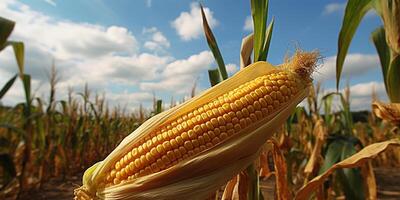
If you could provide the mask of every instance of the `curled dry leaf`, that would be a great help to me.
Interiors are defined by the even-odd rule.
[[[319,157],[321,154],[321,152],[322,146],[325,141],[325,136],[327,131],[325,125],[324,127],[324,122],[322,119],[318,119],[314,128],[313,133],[316,137],[316,141],[314,146],[310,157],[308,161],[304,170],[304,172],[306,176],[305,183],[307,182],[311,175],[314,171],[318,162],[317,162]]]
[[[322,174],[318,176],[313,179],[307,184],[300,189],[297,193],[295,199],[299,199],[301,200],[305,199],[309,199],[310,195],[320,187],[324,182],[326,178],[333,173],[336,169],[347,168],[353,168],[363,166],[365,163],[374,158],[380,153],[386,150],[389,146],[393,145],[400,146],[400,140],[388,140],[388,141],[377,143],[372,144],[364,148],[359,152],[336,164],[331,167]]]
[[[230,78],[211,88],[200,95],[178,106],[157,115],[148,120],[132,133],[126,137],[116,149],[102,161],[97,163],[86,171],[83,177],[83,186],[75,190],[75,199],[205,199],[256,159],[263,144],[286,120],[295,108],[308,94],[308,88],[311,84],[311,74],[317,62],[318,53],[314,52],[309,53],[298,51],[290,61],[279,67],[275,67],[265,62],[257,62],[243,69]]]
[[[372,110],[375,115],[380,118],[384,120],[388,121],[397,125],[400,124],[400,103],[385,103],[377,101],[376,101],[372,103]]]
[[[288,186],[287,181],[287,167],[285,158],[279,148],[279,144],[275,139],[271,139],[267,141],[269,142],[267,143],[271,143],[273,147],[272,150],[272,154],[273,156],[276,181],[276,199],[281,200],[286,200],[291,199],[291,197]]]
[[[238,177],[236,176],[230,180],[225,187],[224,192],[222,198],[222,200],[232,200],[234,195],[234,190],[236,185],[238,181]]]
[[[367,196],[366,194],[367,199],[372,200],[378,199],[377,198],[377,187],[374,173],[372,163],[369,159],[365,165],[361,166],[361,172],[364,182],[365,191],[367,191]]]

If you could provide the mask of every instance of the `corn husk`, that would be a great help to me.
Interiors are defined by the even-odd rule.
[[[123,140],[109,156],[86,171],[83,178],[83,186],[75,190],[76,199],[205,199],[251,163],[258,157],[261,147],[284,122],[294,109],[308,94],[308,88],[311,82],[310,76],[304,77],[298,76],[299,82],[302,86],[300,91],[293,99],[265,118],[242,130],[225,141],[192,157],[188,158],[165,170],[107,187],[102,186],[101,182],[108,171],[118,159],[127,153],[132,145],[151,132],[157,127],[164,125],[177,117],[190,111],[194,108],[209,102],[244,83],[275,70],[288,70],[291,64],[296,64],[300,67],[314,67],[316,60],[316,52],[312,58],[300,53],[296,55],[307,59],[314,58],[313,66],[303,66],[308,62],[295,57],[292,63],[288,63],[279,67],[275,67],[265,62],[257,62],[238,72],[234,76],[206,91],[200,95],[178,106],[157,115],[147,121]],[[311,72],[313,69],[302,69],[300,74],[304,76],[303,72]]]

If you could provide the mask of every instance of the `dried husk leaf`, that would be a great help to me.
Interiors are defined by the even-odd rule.
[[[363,166],[365,163],[374,158],[380,153],[386,150],[390,145],[400,146],[400,140],[393,139],[395,140],[389,140],[384,142],[376,143],[370,145],[364,148],[359,152],[336,164],[331,167],[322,174],[318,176],[313,179],[306,185],[301,188],[297,193],[295,199],[299,199],[301,200],[305,199],[309,199],[310,195],[320,187],[324,183],[325,179],[329,177],[336,169],[347,168],[353,168]]]
[[[372,103],[372,110],[374,114],[378,117],[382,119],[390,122],[396,124],[400,124],[400,103],[385,103],[377,101],[376,101]]]
[[[168,123],[173,119],[192,110],[195,107],[209,102],[218,96],[222,95],[244,83],[266,74],[274,70],[285,70],[289,68],[275,67],[268,63],[264,62],[257,62],[236,73],[234,76],[206,91],[200,95],[176,107],[157,115],[150,119],[123,140],[119,146],[104,160],[87,170],[84,175],[83,186],[75,191],[76,194],[81,193],[87,194],[90,198],[107,199],[204,199],[219,188],[234,176],[244,169],[258,157],[260,149],[265,142],[274,132],[284,122],[294,109],[298,103],[302,101],[307,95],[310,82],[309,77],[298,77],[303,88],[291,101],[282,106],[268,117],[244,129],[232,136],[222,143],[210,149],[204,151],[194,157],[186,159],[167,169],[113,186],[102,188],[100,184],[107,172],[118,159],[127,153],[132,145],[151,132],[156,128]]]

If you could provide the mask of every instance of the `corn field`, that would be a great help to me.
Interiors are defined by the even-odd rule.
[[[190,101],[182,102],[172,102],[168,105],[155,97],[151,108],[139,107],[133,112],[119,106],[110,107],[105,96],[94,92],[86,85],[80,93],[69,89],[67,99],[57,100],[59,75],[55,63],[50,71],[48,98],[42,98],[32,92],[30,75],[25,73],[24,62],[24,42],[7,40],[15,25],[10,19],[1,18],[0,49],[13,48],[20,71],[5,84],[0,92],[0,199],[134,199],[222,199],[226,200],[297,199],[400,199],[400,171],[384,171],[400,167],[400,117],[398,72],[400,56],[398,43],[400,36],[400,4],[398,0],[378,1],[370,0],[366,1],[348,0],[338,42],[339,46],[336,64],[336,78],[339,86],[340,76],[349,45],[358,25],[368,10],[373,9],[382,17],[384,25],[371,34],[381,62],[386,90],[391,103],[380,102],[375,93],[371,92],[371,111],[353,112],[350,105],[352,91],[348,85],[342,92],[325,92],[320,83],[312,81],[312,72],[317,70],[324,57],[317,50],[305,51],[298,48],[292,57],[285,59],[282,64],[274,66],[268,63],[268,55],[275,22],[273,18],[268,22],[268,0],[250,0],[251,12],[254,24],[254,32],[243,39],[240,51],[240,71],[229,77],[215,37],[201,6],[204,35],[218,67],[208,71],[211,88],[196,96],[194,86]],[[1,105],[1,100],[16,81],[22,81],[25,101],[12,106]],[[65,194],[46,195],[42,193],[52,184],[63,184],[59,188],[66,187]]]

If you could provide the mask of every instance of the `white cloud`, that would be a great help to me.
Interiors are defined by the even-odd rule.
[[[25,4],[13,1],[6,1],[6,4],[0,7],[0,11],[3,17],[9,18],[16,21],[16,26],[11,37],[24,41],[29,41],[26,45],[34,46],[44,51],[51,52],[53,56],[63,60],[78,59],[85,59],[83,58],[102,56],[108,54],[122,53],[126,52],[133,53],[137,51],[137,43],[135,37],[126,28],[117,26],[111,26],[107,27],[85,23],[77,23],[64,20],[57,20],[41,13],[33,10]]]
[[[176,31],[181,38],[182,39],[186,41],[199,38],[203,31],[202,26],[202,20],[200,8],[197,3],[192,3],[190,12],[181,12],[179,17],[174,20],[171,24],[171,25]],[[208,22],[211,28],[213,28],[218,25],[218,21],[214,18],[213,13],[209,8],[205,7],[204,6],[204,11]]]
[[[254,26],[253,25],[253,20],[251,16],[247,16],[245,20],[245,23],[243,29],[247,31],[253,31]]]
[[[371,108],[372,97],[372,93],[375,92],[377,97],[381,100],[383,101],[387,101],[387,97],[385,87],[383,82],[372,81],[370,82],[364,82],[356,84],[350,86],[350,106],[351,110],[370,110]],[[334,98],[333,105],[334,110],[336,111],[341,109],[341,102],[339,98]],[[320,96],[320,98],[324,95],[325,95],[332,92],[336,92],[336,88],[329,88],[325,90],[324,90]],[[345,89],[341,89],[339,92],[343,94],[345,93]]]
[[[168,39],[164,36],[162,32],[160,31],[155,27],[150,27],[152,28],[146,28],[143,30],[143,34],[148,35],[150,36],[150,40],[145,42],[144,47],[150,50],[155,51],[162,51],[165,49],[163,48],[168,48],[170,47],[170,43]]]
[[[325,15],[327,15],[335,13],[343,13],[345,9],[346,6],[346,2],[342,3],[333,3],[327,4],[324,8],[323,12],[321,12]]]
[[[366,73],[374,69],[378,69],[380,65],[379,61],[379,57],[377,55],[367,54],[347,54],[343,68],[341,77],[348,78],[346,77],[358,76]],[[336,75],[336,56],[332,56],[323,60],[323,64],[318,68],[314,74],[317,81],[324,81],[331,80],[335,79]]]
[[[163,78],[157,82],[144,82],[139,85],[142,90],[161,91],[165,91],[174,92],[180,94],[189,93],[200,73],[205,71],[210,68],[214,60],[211,51],[203,51],[198,54],[190,56],[186,59],[177,60],[168,64],[165,69],[162,73]]]
[[[193,55],[186,59],[178,60],[175,61],[167,65],[163,73],[165,77],[173,76],[181,74],[196,74],[200,72],[204,71],[209,68],[210,65],[213,61],[213,56],[211,52],[209,51],[203,51],[198,54],[194,55]]]
[[[32,88],[38,87],[37,95],[48,94],[48,80],[47,75],[53,59],[55,60],[55,64],[61,78],[58,85],[57,98],[65,98],[69,87],[81,90],[86,82],[90,88],[96,92],[112,93],[112,87],[131,87],[143,80],[151,80],[158,79],[163,68],[175,59],[169,56],[159,56],[151,54],[138,52],[138,44],[133,34],[126,27],[112,26],[104,26],[56,19],[34,10],[22,3],[11,0],[6,0],[4,4],[0,4],[0,11],[3,17],[16,21],[16,26],[12,34],[11,39],[25,42],[25,71],[32,76]],[[0,53],[0,58],[2,66],[0,73],[0,84],[3,85],[18,71],[12,48],[8,47]],[[3,99],[3,103],[13,104],[22,100],[22,88],[16,83]],[[159,32],[153,32],[150,37],[155,41],[165,46],[169,46],[168,40]]]
[[[357,97],[371,97],[373,90],[375,90],[378,94],[379,95],[385,94],[385,87],[383,82],[379,82],[373,81],[371,82],[361,83],[353,85],[350,87],[351,95]]]
[[[43,0],[47,3],[50,4],[50,5],[55,7],[56,6],[56,2],[53,0]]]
[[[226,64],[226,69],[228,73],[228,74],[232,75],[236,73],[238,70],[238,66],[236,64],[230,63],[228,64]]]
[[[15,40],[23,41],[25,45],[25,72],[32,75],[32,88],[37,96],[47,95],[49,88],[47,75],[53,59],[60,78],[57,88],[56,99],[63,99],[67,97],[68,88],[72,87],[74,91],[81,92],[87,82],[93,93],[104,93],[110,105],[124,104],[129,107],[136,106],[140,102],[151,102],[152,97],[151,92],[166,91],[171,95],[179,98],[190,93],[191,89],[201,73],[210,68],[214,60],[210,51],[203,51],[183,59],[176,59],[171,56],[162,56],[155,54],[158,48],[169,48],[170,44],[167,38],[155,27],[144,29],[141,36],[147,36],[143,46],[151,49],[153,44],[155,50],[151,53],[139,52],[139,44],[133,34],[127,28],[118,26],[104,26],[81,22],[74,22],[61,19],[57,19],[39,12],[20,2],[12,0],[6,0],[4,4],[0,4],[0,12],[2,16],[16,21],[16,27],[11,37]],[[0,85],[4,85],[18,70],[12,49],[9,47],[0,53],[0,60],[3,66],[0,70]],[[11,88],[4,98],[2,103],[10,105],[23,101],[22,85],[18,83]],[[134,92],[126,92],[127,88]]]

